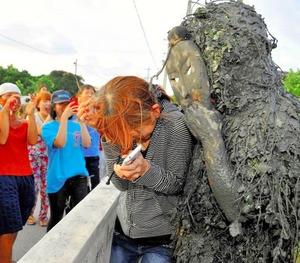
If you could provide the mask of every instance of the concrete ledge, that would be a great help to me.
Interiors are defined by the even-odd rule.
[[[98,186],[48,233],[30,250],[17,262],[24,263],[58,263],[62,262],[65,263],[74,262],[78,263],[87,262],[99,262],[104,263],[109,262],[110,255],[112,234],[116,213],[116,209],[119,192],[113,185],[106,186],[105,181],[107,180],[102,180],[101,184]]]

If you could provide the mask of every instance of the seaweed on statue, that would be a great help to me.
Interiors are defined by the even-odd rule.
[[[170,53],[166,65],[168,74],[175,96],[185,112],[187,123],[198,142],[194,150],[194,155],[183,194],[174,221],[177,227],[174,243],[175,247],[174,256],[177,262],[300,262],[299,232],[300,224],[300,102],[282,88],[282,71],[272,60],[271,51],[277,46],[277,40],[269,33],[262,17],[255,12],[254,8],[239,1],[212,1],[200,7],[191,15],[187,16],[180,26],[173,29],[169,32]]]

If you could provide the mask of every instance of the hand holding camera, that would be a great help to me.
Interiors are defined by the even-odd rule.
[[[115,164],[114,169],[115,172],[117,176],[121,178],[126,180],[133,181],[144,175],[149,169],[150,168],[150,164],[148,160],[144,159],[141,153],[139,152],[142,150],[142,146],[138,145],[131,153],[129,153],[122,162],[122,164]]]
[[[74,97],[71,98],[70,103],[69,103],[71,107],[73,107],[77,106],[78,108],[79,105],[78,98],[74,96]]]
[[[16,111],[20,105],[20,96],[18,95],[13,95],[11,96],[5,100],[4,101],[4,105],[2,110],[9,112],[12,111]]]
[[[136,148],[127,155],[123,160],[121,165],[123,165],[121,166],[127,165],[131,163],[135,160],[142,149],[142,147],[139,143]]]
[[[67,120],[72,116],[77,114],[78,110],[78,101],[76,97],[73,97],[70,101],[69,103],[64,110],[63,115],[62,113],[62,118],[66,120]]]
[[[73,110],[74,114],[77,114],[78,110],[79,103],[78,102],[78,98],[74,96],[74,97],[71,98],[69,105],[69,107]]]
[[[9,105],[10,110],[14,110],[18,102],[17,98],[14,97],[10,100]]]
[[[26,114],[29,116],[33,116],[36,109],[36,103],[35,96],[30,96],[30,98],[26,98],[30,100],[27,102],[26,109]]]

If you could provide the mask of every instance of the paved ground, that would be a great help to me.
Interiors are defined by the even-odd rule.
[[[40,226],[38,220],[36,224],[37,225],[25,225],[25,226],[22,231],[19,232],[14,246],[13,255],[13,260],[17,261],[18,260],[35,244],[45,235],[46,231],[46,227],[42,227]],[[40,206],[40,200],[38,200],[34,215],[37,220],[38,217],[38,209]]]

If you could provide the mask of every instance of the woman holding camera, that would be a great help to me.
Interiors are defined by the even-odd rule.
[[[175,106],[165,99],[158,99],[149,89],[149,84],[140,78],[132,76],[117,77],[108,82],[101,90],[95,101],[94,109],[87,107],[81,107],[79,116],[83,119],[96,123],[103,139],[102,144],[106,158],[108,170],[108,174],[113,173],[112,182],[121,192],[118,208],[111,254],[111,262],[145,262],[171,262],[171,235],[175,230],[170,221],[171,211],[176,207],[178,195],[182,189],[191,157],[192,143],[191,136],[185,124],[183,115]],[[129,153],[137,144],[141,144],[144,150],[130,163],[126,165],[119,165],[120,159]]]
[[[19,88],[15,84],[9,83],[5,83],[0,86],[0,103],[2,106],[0,113],[0,263],[10,263],[12,259],[12,248],[18,231],[22,229],[31,211],[34,204],[34,181],[28,155],[27,144],[32,145],[36,143],[38,138],[38,134],[34,116],[35,102],[30,102],[26,109],[28,120],[18,118],[18,112],[21,104],[20,97],[21,93]]]
[[[91,142],[86,126],[82,123],[73,121],[72,116],[76,114],[78,105],[70,103],[71,98],[70,93],[64,90],[57,90],[52,95],[51,116],[53,120],[48,122],[43,125],[41,135],[47,146],[48,152],[47,188],[50,205],[50,218],[47,229],[47,232],[62,219],[68,198],[71,197],[72,204],[75,205],[81,201],[87,194],[87,180],[88,172],[85,166],[85,162],[81,147],[89,147]]]

